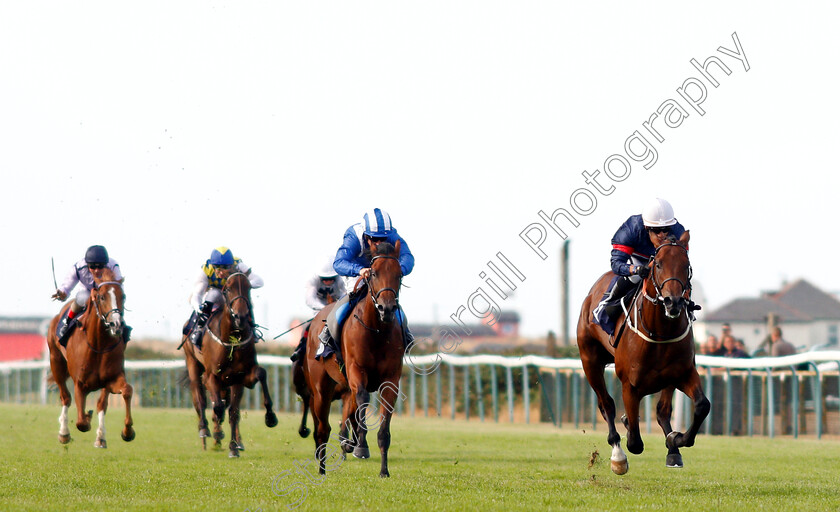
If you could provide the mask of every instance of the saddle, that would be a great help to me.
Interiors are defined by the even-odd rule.
[[[59,335],[61,328],[69,314],[70,308],[67,308],[62,314],[56,325],[55,332],[56,337],[59,341],[62,347],[65,347],[74,329],[78,326],[83,329],[83,319],[87,313],[87,309],[84,309],[70,321],[66,334],[63,340],[61,339]]]

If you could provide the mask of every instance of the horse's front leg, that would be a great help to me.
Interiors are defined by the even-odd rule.
[[[604,364],[595,356],[581,349],[581,358],[585,374],[590,385],[597,397],[599,409],[608,427],[608,443],[612,448],[611,459],[611,470],[618,475],[626,474],[629,469],[627,457],[621,447],[621,438],[615,427],[615,418],[616,410],[614,401],[608,392],[604,376]],[[582,347],[594,346],[597,340],[592,340],[589,345],[578,343]],[[597,349],[602,350],[599,344]]]
[[[121,394],[125,404],[126,414],[124,422],[124,428],[121,432],[121,437],[124,441],[129,442],[135,438],[135,432],[133,428],[133,419],[131,413],[131,402],[133,398],[133,387],[127,383],[124,374],[120,374],[108,387],[111,394]]]
[[[342,420],[341,427],[339,431],[339,440],[342,451],[342,457],[346,453],[352,453],[356,447],[355,434],[358,428],[357,408],[354,396],[347,392],[342,400]]]
[[[641,454],[644,449],[644,445],[639,428],[639,406],[641,397],[638,391],[630,383],[623,383],[623,399],[625,410],[625,416],[623,420],[627,430],[627,450],[634,454]]]
[[[356,414],[365,414],[369,406],[370,395],[366,388],[367,384],[367,377],[363,370],[357,366],[354,365],[348,368],[348,382],[357,407]],[[357,458],[366,459],[370,457],[370,452],[366,438],[367,432],[367,426],[365,421],[362,421],[357,418],[355,431],[356,445],[353,451],[353,455]]]
[[[217,449],[221,448],[221,441],[225,437],[221,426],[224,420],[225,405],[222,399],[222,384],[216,376],[211,374],[206,374],[206,387],[209,393],[213,412],[213,420],[214,424],[213,435],[215,441],[215,445]]]
[[[381,467],[379,476],[383,478],[390,477],[388,466],[388,452],[391,440],[390,425],[392,414],[395,408],[396,402],[399,392],[399,381],[400,377],[396,376],[393,380],[384,382],[379,389],[379,399],[381,403],[380,410],[378,438],[378,444],[381,456]]]
[[[66,382],[68,378],[68,374],[66,362],[61,354],[56,350],[51,349],[50,355],[51,369],[54,378],[59,390],[59,395],[61,406],[61,412],[58,420],[60,425],[59,432],[59,441],[63,444],[69,443],[71,439],[70,435],[68,413],[71,402],[71,396],[68,388]]]
[[[277,417],[273,410],[273,403],[271,399],[267,383],[266,370],[260,366],[255,365],[251,370],[245,380],[245,386],[252,390],[258,381],[260,384],[264,400],[264,406],[266,410],[265,417],[265,425],[270,428],[275,427],[278,423]]]
[[[97,407],[98,427],[96,433],[96,438],[94,443],[94,447],[101,448],[107,448],[107,443],[105,437],[106,432],[105,425],[105,417],[107,409],[109,392],[107,387],[103,388],[97,403]]]
[[[700,378],[695,368],[692,368],[688,381],[677,387],[694,401],[694,414],[691,425],[686,433],[673,432],[669,433],[666,439],[666,445],[670,448],[689,447],[693,446],[697,434],[703,422],[710,411],[710,403],[703,391]]]
[[[660,398],[657,404],[657,421],[666,437],[666,446],[668,450],[668,454],[666,458],[666,467],[675,468],[679,468],[683,467],[683,462],[678,447],[670,445],[667,441],[668,436],[672,431],[670,420],[672,412],[672,401],[675,387],[670,387],[663,390],[660,395]]]
[[[92,410],[85,412],[86,398],[87,392],[79,381],[76,381],[74,389],[74,395],[77,408],[77,420],[76,425],[78,430],[82,432],[87,432],[91,428],[90,423],[92,415]]]
[[[239,458],[239,451],[246,449],[241,441],[241,434],[239,430],[240,418],[240,405],[243,394],[243,385],[239,384],[231,387],[229,410],[229,418],[231,433],[231,439],[229,445],[229,458]]]
[[[198,422],[199,438],[201,439],[203,447],[206,451],[206,438],[211,436],[205,413],[207,402],[206,392],[203,381],[203,368],[194,357],[188,344],[185,349],[187,355],[186,360],[187,371],[190,381],[190,386],[193,404],[199,420]]]

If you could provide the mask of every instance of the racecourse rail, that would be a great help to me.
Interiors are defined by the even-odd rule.
[[[406,357],[396,414],[432,416],[462,420],[530,423],[534,421],[550,422],[559,427],[589,428],[606,427],[597,408],[596,399],[587,382],[579,359],[557,359],[533,355],[514,357],[491,355],[459,356],[442,353]],[[696,361],[705,392],[714,405],[700,432],[707,434],[763,436],[840,435],[840,351],[820,351],[773,358],[735,359],[697,355]],[[183,385],[184,360],[125,361],[127,379],[134,388],[134,405],[141,407],[192,407],[189,389]],[[0,402],[19,403],[59,404],[57,391],[47,383],[49,361],[0,363]],[[277,410],[291,412],[301,410],[291,382],[291,361],[285,356],[258,355],[258,361],[268,372],[270,390]],[[673,427],[685,431],[692,417],[692,401],[678,391],[674,399]],[[648,434],[656,430],[655,396],[648,396],[643,401],[642,420]],[[621,389],[612,366],[607,366],[607,385],[621,415]],[[242,409],[262,409],[258,388],[246,391]],[[122,401],[113,401],[110,407],[119,407]]]

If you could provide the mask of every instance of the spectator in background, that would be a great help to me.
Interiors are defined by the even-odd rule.
[[[742,429],[743,422],[746,412],[743,407],[744,389],[744,380],[739,376],[731,376],[732,394],[732,412],[731,435],[741,435],[744,433]],[[724,357],[737,358],[750,358],[749,354],[739,348],[739,341],[730,334],[726,334],[722,340],[722,354]]]
[[[743,345],[743,341],[740,342],[730,334],[729,334],[722,337],[722,353],[718,354],[725,357],[736,358],[750,358],[750,356],[742,349],[738,347]]]
[[[796,348],[790,343],[782,338],[782,330],[778,327],[774,327],[770,336],[770,356],[777,357],[797,354],[796,353]]]
[[[715,335],[710,334],[705,342],[701,344],[701,354],[706,355],[716,355],[716,353],[721,347],[720,343],[718,339]]]
[[[722,329],[721,334],[719,340],[720,338],[720,340],[722,344],[724,338],[732,334],[731,332],[731,328],[730,323],[726,322],[722,324],[721,329]]]

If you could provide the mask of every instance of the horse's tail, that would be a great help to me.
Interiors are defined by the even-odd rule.
[[[183,388],[189,388],[190,386],[190,380],[189,373],[187,369],[185,369],[181,375],[177,380],[178,385],[179,385]]]

